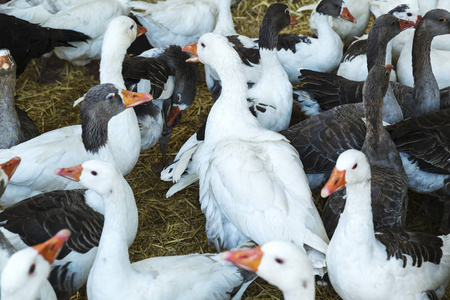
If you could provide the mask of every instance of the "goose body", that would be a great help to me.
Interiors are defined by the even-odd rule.
[[[55,165],[69,165],[96,157],[108,160],[119,165],[123,163],[122,156],[124,152],[116,152],[122,145],[114,145],[114,141],[107,138],[108,132],[108,123],[112,116],[125,110],[126,105],[130,107],[141,102],[149,101],[151,97],[146,94],[137,94],[122,90],[111,84],[103,84],[90,89],[86,95],[81,109],[82,125],[76,125],[65,127],[48,132],[11,148],[0,150],[0,161],[4,162],[12,156],[19,155],[22,160],[15,177],[10,182],[1,199],[1,206],[6,207],[25,198],[47,191],[62,189],[72,189],[80,186],[75,183],[70,183],[55,176],[53,170]],[[123,135],[121,143],[128,143],[127,135]]]
[[[282,136],[261,126],[247,108],[246,94],[247,90],[246,80],[239,66],[240,57],[232,50],[226,38],[213,34],[206,34],[198,41],[197,53],[201,62],[209,64],[217,70],[222,79],[222,93],[210,112],[206,125],[204,143],[198,148],[193,157],[200,183],[200,202],[207,221],[206,228],[209,242],[219,250],[233,248],[249,239],[261,244],[273,239],[282,239],[294,242],[299,245],[305,244],[312,248],[309,254],[319,274],[323,274],[323,255],[326,250],[327,238],[316,208],[315,208],[301,163],[296,152]],[[220,53],[223,59],[219,61],[212,59]],[[288,178],[296,178],[295,184]]]
[[[170,0],[168,1],[160,1],[154,4],[141,1],[134,1],[130,3],[136,16],[141,24],[148,29],[146,35],[152,46],[157,48],[164,47],[174,44],[182,47],[188,44],[196,42],[202,34],[216,30],[230,32],[234,32],[234,26],[230,8],[231,0],[202,0],[198,1],[176,0]],[[181,14],[185,18],[180,18]]]
[[[0,137],[0,149],[6,149],[39,135],[40,133],[36,126],[26,112],[18,108],[14,103],[14,98],[16,79],[15,73],[16,69],[16,65],[8,50],[3,48],[0,52],[0,110],[2,113],[0,120],[0,130],[2,134]]]
[[[76,48],[65,48],[57,47],[54,52],[58,58],[69,61],[75,65],[85,65],[93,60],[97,60],[101,58],[101,54],[104,35],[108,25],[113,19],[119,16],[127,15],[130,11],[127,0],[97,0],[93,1],[83,1],[58,12],[42,25],[46,27],[76,30],[88,35],[91,39],[86,42],[72,43]]]
[[[335,232],[329,246],[327,254],[327,262],[329,278],[334,288],[343,299],[409,299],[442,298],[450,278],[449,260],[450,242],[449,236],[435,236],[423,233],[409,232],[399,229],[385,229],[375,232],[373,225],[371,202],[371,186],[370,168],[365,155],[356,150],[348,150],[340,155],[337,161],[335,170],[327,183],[322,190],[322,193],[328,194],[345,185],[347,190],[347,201]]]

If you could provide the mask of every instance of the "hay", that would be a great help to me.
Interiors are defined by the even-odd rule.
[[[204,227],[205,221],[198,202],[198,186],[193,186],[166,200],[165,194],[172,184],[160,180],[158,175],[152,172],[151,165],[160,161],[161,155],[159,145],[142,154],[135,168],[126,178],[134,192],[139,212],[139,229],[134,243],[130,249],[130,261],[136,261],[149,257],[181,254],[215,252],[207,243]],[[74,100],[81,96],[91,87],[99,83],[83,68],[66,64],[61,73],[63,79],[58,83],[50,85],[41,85],[35,82],[39,72],[37,62],[32,62],[17,82],[17,104],[28,112],[42,132],[69,125],[80,123],[79,107],[72,108]],[[195,102],[184,114],[180,123],[174,128],[168,152],[174,156],[181,146],[205,121],[212,103],[209,93],[204,83],[199,83]],[[257,38],[260,23],[268,6],[276,1],[243,0],[232,11],[237,33]],[[433,233],[433,224],[422,216],[419,210],[421,196],[411,194],[411,202],[408,217],[409,228]],[[260,279],[250,286],[242,299],[283,299],[279,290]],[[282,32],[286,33],[309,34],[308,14],[302,15],[295,12],[297,8],[314,1],[302,1],[288,2],[289,7],[300,23],[296,26],[291,26]],[[316,299],[339,299],[336,293],[328,287],[317,287]],[[84,288],[70,299],[77,300],[87,299]],[[316,202],[319,208],[324,204],[316,194]],[[203,67],[198,67],[203,73]]]

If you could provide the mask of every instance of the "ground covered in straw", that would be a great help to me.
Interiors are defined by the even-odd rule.
[[[139,210],[139,227],[136,239],[130,250],[130,260],[135,261],[156,256],[187,254],[196,252],[203,253],[215,251],[207,244],[204,227],[205,220],[198,203],[198,186],[191,187],[166,200],[165,194],[171,184],[160,180],[158,175],[152,171],[150,164],[160,162],[161,155],[158,146],[142,154],[134,170],[126,178],[133,189]],[[35,82],[39,72],[39,62],[32,62],[17,82],[17,104],[28,112],[42,132],[48,131],[65,126],[80,123],[79,107],[72,108],[73,101],[84,94],[88,89],[99,83],[84,68],[76,67],[66,64],[61,74],[63,79],[55,84],[42,85]],[[205,120],[212,103],[209,93],[204,82],[198,82],[197,96],[193,105],[185,112],[181,121],[174,129],[168,152],[175,155],[186,139],[194,133]],[[252,37],[257,37],[260,24],[265,11],[273,1],[244,0],[232,10],[237,32]],[[434,225],[425,219],[419,211],[420,200],[423,196],[411,195],[410,213],[408,218],[409,228],[433,233]],[[253,283],[245,294],[243,299],[282,299],[281,291],[259,279]],[[309,34],[308,17],[295,13],[296,9],[314,1],[306,0],[287,3],[300,22],[298,26],[292,26],[283,32],[302,34]],[[339,299],[336,293],[327,287],[318,287],[316,299]],[[83,290],[72,297],[72,300],[86,299],[85,291]],[[320,197],[316,195],[318,208],[322,205]]]

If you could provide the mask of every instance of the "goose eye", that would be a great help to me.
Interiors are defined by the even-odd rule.
[[[396,24],[395,20],[394,23],[393,21],[391,25],[395,26]]]
[[[339,4],[335,4],[334,6],[336,6],[334,7],[340,9],[341,8]]]
[[[437,20],[440,22],[446,22],[446,19],[442,17]]]
[[[279,264],[283,264],[284,262],[284,260],[279,258],[276,258],[275,261]]]
[[[205,44],[203,43],[201,43],[201,47],[204,48],[205,48]]]
[[[358,165],[357,162],[352,168],[352,169],[356,169]]]
[[[95,171],[91,171],[91,173],[93,176],[97,176],[97,172]]]
[[[177,102],[180,102],[181,98],[181,94],[177,94]]]
[[[131,31],[134,27],[134,25],[131,25],[130,28]]]
[[[29,272],[28,270],[29,275],[32,275],[34,273],[36,266],[35,264],[32,264],[29,269]]]
[[[289,15],[290,13],[288,8],[286,8],[284,12],[286,12],[284,13]]]
[[[115,95],[114,94],[110,94],[105,98],[110,101],[114,99],[115,97]]]
[[[412,13],[407,13],[407,16],[411,17],[412,15]]]

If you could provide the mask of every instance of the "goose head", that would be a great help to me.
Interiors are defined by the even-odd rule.
[[[450,32],[450,14],[447,10],[441,9],[434,9],[429,11],[428,11],[418,23],[416,29],[416,34],[420,35],[423,33],[431,39],[436,36],[440,35],[449,34]]]
[[[2,298],[7,299],[35,299],[40,287],[45,281],[50,273],[51,265],[70,235],[70,231],[64,228],[53,237],[47,241],[41,244],[21,250],[12,255],[2,272],[1,281],[1,288]]]
[[[115,41],[115,44],[129,45],[125,48],[128,48],[135,39],[148,31],[145,28],[136,24],[134,20],[126,16],[120,16],[113,19],[109,24],[106,31],[104,39],[108,42]],[[114,46],[112,45],[104,45],[105,46]]]
[[[15,75],[16,67],[15,61],[13,59],[8,49],[0,49],[0,76],[4,76],[4,74],[11,74],[11,73]]]
[[[3,193],[9,181],[20,163],[21,159],[18,157],[14,157],[8,161],[0,164],[0,198]]]
[[[154,98],[148,94],[131,92],[120,88],[113,84],[107,83],[95,86],[90,89],[84,97],[80,111],[82,122],[82,137],[84,145],[87,151],[94,152],[98,151],[100,147],[104,146],[107,141],[107,133],[108,123],[111,118],[128,108],[136,106],[143,103],[151,101]]]
[[[416,22],[419,17],[419,12],[417,7],[413,7],[412,5],[408,4],[401,4],[399,5],[398,5],[392,9],[387,13],[396,17],[403,20]]]
[[[282,241],[272,241],[260,246],[249,250],[233,251],[229,251],[222,253],[222,258],[233,263],[240,268],[254,272],[269,282],[282,290],[284,294],[301,295],[303,296],[297,299],[314,299],[315,287],[313,267],[303,248],[290,242]]]
[[[357,21],[350,12],[345,4],[343,0],[322,0],[318,5],[316,9],[316,12],[321,14],[323,15],[327,15],[336,18],[340,18],[348,21],[353,23],[357,23]]]
[[[94,191],[100,195],[103,196],[111,194],[114,189],[114,186],[119,178],[123,178],[118,168],[111,163],[99,160],[90,160],[76,166],[65,168],[56,169],[55,174],[73,181],[79,182],[87,188]]]
[[[358,150],[350,149],[340,154],[337,160],[336,165],[329,179],[322,189],[320,194],[324,198],[341,189],[348,184],[356,184],[365,182],[371,179],[371,173],[369,164],[365,154]]]

